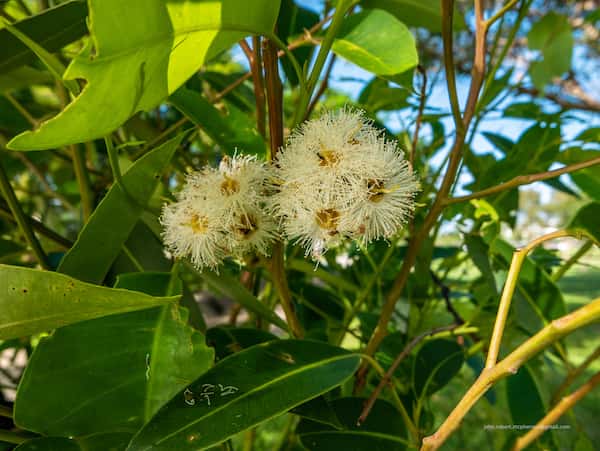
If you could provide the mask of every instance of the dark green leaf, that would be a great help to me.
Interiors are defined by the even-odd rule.
[[[158,412],[151,422],[136,435],[129,446],[128,451],[176,449],[180,451],[202,449],[221,442],[237,433],[284,412],[339,385],[354,373],[360,362],[360,356],[319,342],[292,340],[279,340],[255,346],[226,358],[184,390]]]
[[[385,10],[393,14],[400,20],[409,26],[423,27],[433,32],[441,32],[442,13],[441,12],[440,2],[436,0],[362,0],[361,5],[365,8],[377,8]],[[453,25],[455,29],[465,29],[465,22],[461,15],[455,11]]]
[[[89,282],[101,283],[106,275],[112,263],[121,251],[123,245],[138,221],[143,211],[143,206],[147,204],[159,183],[160,176],[170,161],[183,136],[180,135],[157,148],[138,160],[123,176],[123,183],[128,193],[124,193],[119,184],[113,184],[109,192],[98,206],[80,233],[75,244],[62,260],[58,271]],[[132,202],[128,196],[132,196],[136,202]]]
[[[277,339],[277,337],[269,332],[264,330],[251,328],[239,327],[215,327],[206,331],[206,338],[207,344],[215,349],[217,361],[237,352],[241,351],[257,344]]]
[[[204,270],[200,276],[213,288],[220,293],[239,303],[249,310],[264,318],[273,324],[287,331],[288,328],[286,323],[263,303],[250,293],[238,280],[224,272],[217,274],[208,270]]]
[[[570,173],[570,177],[577,186],[594,200],[600,201],[600,164]],[[559,158],[562,163],[568,164],[572,164],[588,160],[594,158],[600,157],[600,151],[590,150],[584,150],[580,148],[574,147],[560,153]]]
[[[388,12],[377,10],[366,10],[348,17],[345,21],[339,34],[333,44],[332,49],[335,53],[368,71],[381,76],[391,76],[407,71],[418,64],[418,57],[413,36],[406,26]]]
[[[16,28],[50,52],[56,52],[66,45],[84,36],[87,32],[86,22],[87,12],[86,1],[76,0],[63,3],[53,8],[48,9],[39,14],[14,24]],[[1,29],[0,34],[0,74],[10,70],[35,61],[36,57],[34,53],[16,37],[6,29]]]
[[[593,202],[587,204],[577,211],[574,218],[571,221],[569,225],[569,229],[579,230],[592,237],[597,245],[600,246],[600,202]]]
[[[444,386],[458,373],[464,361],[464,356],[463,349],[454,341],[442,339],[436,339],[427,342],[420,348],[415,358],[413,368],[413,384],[417,398],[423,394],[430,395]]]
[[[238,149],[247,154],[265,155],[265,142],[248,119],[245,124],[240,123],[241,118],[247,118],[247,116],[240,112],[232,105],[228,106],[229,114],[225,116],[198,92],[181,87],[169,97],[169,102],[179,110],[194,123],[202,128],[214,141],[220,145],[225,153],[232,154]],[[238,119],[237,123],[231,120],[233,115]]]
[[[57,273],[13,266],[0,265],[0,301],[0,339],[28,336],[77,322],[113,314],[134,311],[162,305],[175,301],[176,297],[154,297],[125,290],[102,287],[88,284]]]
[[[23,66],[4,73],[0,73],[0,92],[16,90],[36,84],[42,84],[50,82],[54,79],[51,74],[45,71],[41,71],[28,66]]]
[[[390,87],[387,81],[379,78],[374,78],[370,83],[365,86],[360,95],[358,100],[368,111],[375,112],[380,110],[384,111],[393,110],[398,110],[408,106],[407,100],[410,94],[407,89]]]
[[[356,424],[366,400],[361,398],[339,398],[330,403],[342,426],[337,428],[305,419],[299,424],[297,431],[303,445],[312,451],[346,450],[361,451],[402,451],[406,450],[405,429],[404,424],[398,411],[388,402],[381,400],[376,401],[366,421],[360,427]]]
[[[518,369],[517,373],[509,377],[506,384],[507,396],[510,413],[514,424],[521,425],[535,425],[538,421],[544,417],[545,413],[544,405],[536,383],[532,374],[527,365]]]

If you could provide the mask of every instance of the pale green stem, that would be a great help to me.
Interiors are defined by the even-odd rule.
[[[584,255],[592,248],[593,244],[593,240],[588,240],[552,275],[552,281],[556,282],[562,278],[567,271]]]

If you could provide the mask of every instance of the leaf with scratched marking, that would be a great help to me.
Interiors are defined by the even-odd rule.
[[[155,417],[136,435],[127,451],[158,450],[176,450],[181,451],[202,449],[215,445],[240,432],[282,413],[339,385],[352,375],[360,363],[360,355],[319,342],[295,340],[277,340],[252,347],[226,358],[177,395],[157,413]]]

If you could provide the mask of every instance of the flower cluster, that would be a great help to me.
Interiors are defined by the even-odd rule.
[[[265,200],[265,188],[267,173],[264,165],[251,156],[235,156],[231,158],[225,156],[217,169],[208,167],[199,172],[189,175],[184,189],[179,193],[177,202],[165,206],[161,218],[161,222],[164,228],[163,239],[165,244],[176,257],[190,257],[193,264],[199,268],[208,267],[215,268],[228,256],[241,258],[246,254],[254,252],[266,255],[270,242],[276,237],[276,225],[264,209]]]
[[[286,235],[300,243],[313,258],[318,258],[329,248],[335,246],[345,238],[357,239],[366,243],[379,238],[388,238],[397,232],[405,223],[414,210],[414,197],[419,185],[410,165],[398,150],[396,142],[386,139],[360,112],[344,109],[338,112],[327,113],[318,119],[306,123],[290,138],[287,146],[279,153],[275,166],[275,182],[278,188],[271,200],[271,207],[278,217]]]
[[[380,238],[389,238],[401,228],[413,212],[415,194],[420,187],[410,165],[398,150],[396,142],[387,139],[359,112],[346,109],[329,113],[316,120],[307,122],[291,136],[287,145],[279,152],[273,165],[266,167],[253,157],[243,156],[224,158],[218,169],[208,168],[189,176],[186,185],[178,196],[178,201],[164,208],[161,220],[164,227],[164,242],[176,257],[190,256],[192,261],[198,268],[218,266],[226,256],[240,257],[252,252],[267,255],[270,244],[277,236],[276,218],[284,235],[300,244],[314,258],[318,258],[327,250],[347,238],[360,240],[365,243]]]

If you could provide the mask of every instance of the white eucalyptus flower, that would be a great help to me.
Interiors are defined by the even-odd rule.
[[[414,210],[414,197],[420,186],[410,166],[399,150],[396,142],[385,138],[360,111],[344,109],[337,112],[330,112],[317,119],[305,123],[291,136],[287,145],[279,152],[274,170],[273,184],[276,189],[271,201],[271,209],[279,218],[286,235],[297,242],[306,249],[306,253],[318,259],[327,249],[337,245],[345,238],[359,239],[366,243],[379,238],[387,238],[395,234],[406,222]]]
[[[177,197],[178,201],[170,205],[164,207],[161,222],[165,230],[163,234],[165,244],[176,257],[189,257],[196,267],[200,269],[207,267],[215,268],[228,256],[239,258],[253,251],[267,256],[269,246],[276,236],[276,225],[264,212],[267,171],[262,163],[253,156],[241,156],[237,155],[231,158],[225,156],[218,168],[206,167],[202,170],[188,176],[186,184]]]

